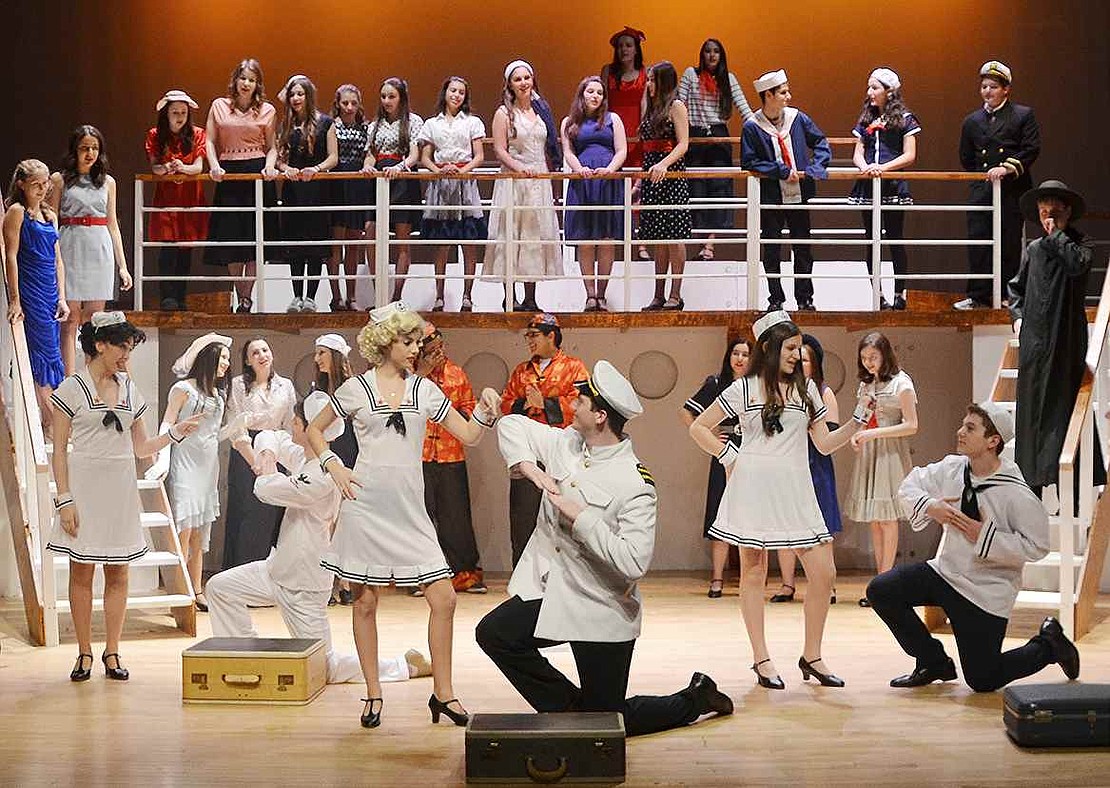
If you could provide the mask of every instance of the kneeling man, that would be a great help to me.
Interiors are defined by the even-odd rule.
[[[894,687],[915,687],[956,678],[955,666],[938,639],[932,637],[913,608],[924,605],[941,606],[951,623],[966,683],[976,692],[990,692],[1057,662],[1069,680],[1077,678],[1080,668],[1079,653],[1054,617],[1045,618],[1037,635],[1018,648],[1001,652],[1008,620],[1020,588],[1024,564],[1046,556],[1049,545],[1048,519],[1041,502],[1027,486],[1016,464],[999,456],[1015,431],[1010,413],[993,402],[969,406],[957,434],[957,453],[927,466],[913,469],[899,488],[903,503],[915,531],[937,522],[947,530],[939,554],[928,562],[900,566],[871,580],[866,596],[907,654],[917,659],[914,671],[889,682]]]

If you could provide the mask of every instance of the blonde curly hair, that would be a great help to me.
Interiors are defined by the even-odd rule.
[[[365,358],[371,367],[378,367],[384,362],[390,346],[398,337],[422,331],[424,322],[418,313],[410,311],[396,312],[380,323],[368,322],[359,332],[357,342],[361,355]]]

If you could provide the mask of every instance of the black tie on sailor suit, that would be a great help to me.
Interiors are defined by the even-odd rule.
[[[991,483],[976,485],[972,485],[970,470],[970,462],[965,465],[964,476],[964,486],[960,501],[960,511],[974,520],[981,521],[982,518],[976,494],[997,485]]]

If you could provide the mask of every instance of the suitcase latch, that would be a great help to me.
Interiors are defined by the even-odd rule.
[[[1033,713],[1033,718],[1035,722],[1042,723],[1047,723],[1052,721],[1053,717],[1053,712],[1050,710],[1035,710]]]

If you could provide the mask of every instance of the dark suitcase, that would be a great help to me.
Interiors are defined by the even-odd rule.
[[[614,712],[530,714],[474,714],[469,721],[465,736],[466,782],[493,783],[517,783],[598,782],[614,784],[623,782],[625,775],[625,732],[622,714]]]
[[[1075,684],[1032,684],[1007,687],[1004,692],[1003,718],[1008,735],[1019,745],[1030,747],[1110,747],[1110,684]]]

